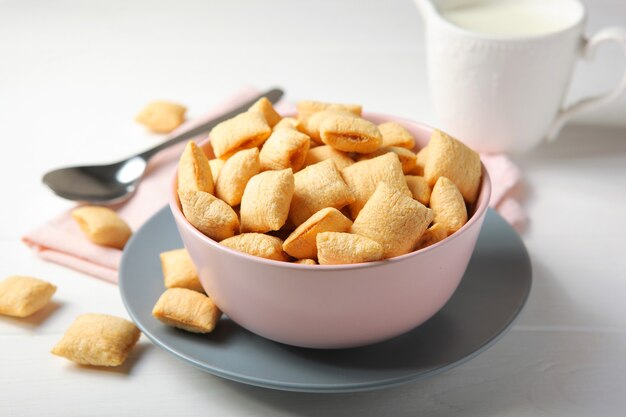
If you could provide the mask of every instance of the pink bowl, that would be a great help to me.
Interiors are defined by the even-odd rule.
[[[254,333],[272,340],[291,345],[315,348],[341,348],[361,346],[385,340],[402,334],[425,322],[444,306],[458,286],[474,249],[488,206],[491,189],[489,177],[483,165],[481,190],[470,219],[460,230],[444,240],[424,249],[383,261],[359,264],[333,266],[305,265],[275,261],[252,256],[230,249],[205,236],[187,221],[181,211],[174,184],[170,192],[170,207],[182,239],[197,269],[202,285],[222,311],[238,324]],[[376,123],[395,121],[406,127],[416,138],[419,148],[429,141],[433,129],[419,123],[381,114],[366,114],[367,118]]]

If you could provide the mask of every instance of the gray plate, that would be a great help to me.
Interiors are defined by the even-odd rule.
[[[206,335],[197,335],[163,325],[151,316],[152,308],[164,289],[159,257],[160,252],[183,247],[172,217],[167,206],[154,215],[133,237],[126,247],[121,264],[119,282],[122,298],[131,317],[147,337],[158,346],[186,362],[212,374],[235,381],[274,389],[311,392],[349,392],[393,386],[426,377],[454,367],[483,351],[498,339],[511,325],[525,303],[531,287],[531,266],[528,254],[519,236],[499,215],[489,210],[475,250],[459,288],[441,311],[423,325],[405,334],[385,342],[360,348],[329,350],[319,350],[293,347],[270,341],[247,331],[224,316],[213,333]]]

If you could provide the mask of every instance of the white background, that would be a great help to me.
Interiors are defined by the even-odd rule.
[[[523,237],[533,260],[534,286],[528,303],[516,326],[492,348],[458,368],[424,381],[392,389],[357,394],[313,395],[272,391],[229,382],[189,367],[142,339],[125,366],[107,371],[79,367],[48,353],[77,314],[101,311],[126,317],[116,286],[37,259],[19,240],[24,233],[72,204],[54,196],[40,184],[41,175],[54,167],[89,162],[110,162],[157,143],[160,138],[146,133],[132,121],[138,110],[151,99],[164,98],[187,104],[191,118],[207,110],[243,85],[284,87],[290,100],[305,98],[363,103],[365,108],[436,124],[425,79],[423,24],[411,0],[363,1],[147,1],[0,1],[0,161],[2,196],[0,208],[0,278],[13,274],[35,275],[59,286],[53,306],[25,321],[0,316],[0,416],[170,415],[271,416],[361,415],[504,416],[623,416],[626,409],[626,264],[624,237],[626,230],[626,98],[568,124],[559,141],[515,158],[527,178],[525,206],[531,221]],[[615,86],[626,63],[617,46],[602,45],[593,64],[579,64],[569,100]],[[589,0],[589,34],[606,25],[626,24],[626,3],[622,0]]]

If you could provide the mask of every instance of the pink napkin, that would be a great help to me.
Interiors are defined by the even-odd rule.
[[[82,233],[68,210],[26,234],[22,240],[43,259],[54,262],[113,283],[117,282],[117,272],[121,258],[122,250],[98,246],[90,242]],[[145,176],[133,197],[127,202],[116,210],[132,229],[136,230],[157,211],[167,203],[167,192],[178,158],[184,146],[184,142],[158,153],[150,162]],[[526,219],[523,208],[515,198],[513,193],[521,181],[521,172],[505,155],[480,155],[492,178],[492,194],[490,205],[498,210],[503,217],[517,228],[521,227]],[[235,108],[258,94],[258,90],[250,87],[239,91],[212,111],[202,117],[186,123],[170,134],[170,136],[189,129]],[[276,107],[281,113],[292,108],[287,104],[284,103]]]

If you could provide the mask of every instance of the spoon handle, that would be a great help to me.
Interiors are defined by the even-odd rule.
[[[237,108],[231,111],[184,132],[152,148],[142,152],[135,156],[142,158],[147,162],[153,155],[164,149],[173,145],[192,138],[208,131],[218,124],[235,116],[240,113],[245,111],[260,98],[265,97],[274,105],[282,96],[284,94],[282,90],[277,88],[273,88],[246,102]]]

